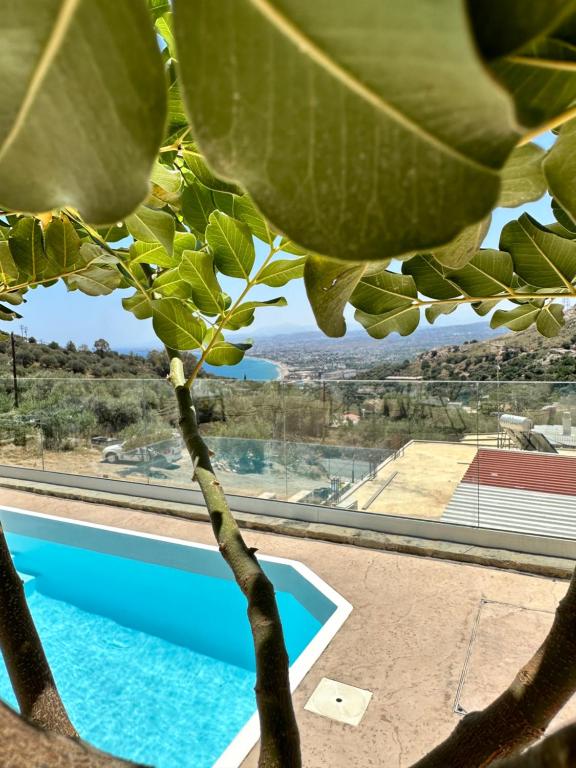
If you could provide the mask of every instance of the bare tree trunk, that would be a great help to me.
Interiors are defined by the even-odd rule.
[[[41,727],[68,736],[77,737],[77,733],[68,716],[60,697],[40,640],[27,604],[22,583],[14,566],[3,531],[0,525],[0,646],[17,700],[24,716]]]
[[[552,735],[536,746],[521,755],[502,760],[494,764],[493,768],[573,768],[576,764],[576,724],[572,724]]]
[[[257,678],[255,690],[260,721],[261,736],[259,768],[300,768],[301,762],[299,734],[291,697],[289,677],[289,661],[273,586],[263,571],[254,553],[245,543],[212,467],[209,450],[200,434],[190,391],[185,382],[181,360],[177,354],[170,351],[171,363],[171,381],[175,388],[179,409],[182,435],[194,466],[194,476],[201,489],[220,550],[248,602],[248,614],[255,648]]]
[[[484,768],[499,759],[520,751],[542,737],[549,723],[576,691],[576,573],[572,579],[567,593],[558,606],[552,628],[542,645],[526,665],[521,669],[508,689],[484,710],[467,714],[446,740],[415,764],[412,768]]]
[[[21,717],[7,706],[0,702],[0,765],[4,768],[144,768],[133,763],[118,759],[97,750],[84,742],[64,736],[53,731],[43,730]]]

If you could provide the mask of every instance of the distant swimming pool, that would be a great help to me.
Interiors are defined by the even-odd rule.
[[[66,706],[82,737],[112,754],[161,768],[233,768],[239,764],[259,737],[254,695],[254,659],[244,600],[216,548],[55,518],[12,509],[1,509],[0,515],[17,568],[25,580],[29,604]],[[276,586],[291,664],[291,684],[295,688],[351,611],[350,605],[301,563],[262,557],[264,568]],[[0,663],[0,697],[16,706],[4,665]]]

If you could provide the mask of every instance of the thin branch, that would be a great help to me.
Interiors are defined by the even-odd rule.
[[[182,435],[194,467],[194,476],[201,489],[219,547],[248,603],[248,616],[253,638],[256,661],[256,685],[255,689],[261,729],[259,768],[301,768],[299,735],[290,692],[289,661],[273,586],[263,571],[255,555],[255,551],[247,546],[227,502],[225,495],[212,467],[209,450],[199,431],[191,394],[185,378],[179,352],[167,349],[171,362],[170,380],[175,390],[179,408]]]
[[[495,763],[493,768],[573,768],[576,764],[576,724],[572,724],[548,737],[539,744],[523,754]]]
[[[45,731],[28,722],[0,701],[0,765],[4,768],[146,768],[114,757],[97,750],[87,743],[58,734],[53,731]]]
[[[447,739],[412,767],[419,768],[483,768],[500,759],[518,752],[541,738],[550,722],[576,691],[576,572],[565,596],[558,606],[553,624],[544,642],[532,658],[518,673],[508,689],[484,710],[466,715]]]
[[[576,106],[574,106],[559,115],[558,115],[523,135],[516,145],[519,146],[524,146],[545,133],[560,127],[565,123],[576,117]]]
[[[41,727],[68,736],[76,737],[77,733],[68,716],[57,689],[57,687],[28,607],[22,583],[13,563],[3,531],[0,525],[0,647],[20,709],[24,716]]]

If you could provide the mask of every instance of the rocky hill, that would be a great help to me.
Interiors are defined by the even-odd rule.
[[[566,312],[566,324],[560,333],[552,338],[544,338],[533,328],[517,333],[509,333],[484,341],[466,341],[462,344],[445,346],[423,352],[411,360],[406,360],[399,364],[386,362],[363,371],[358,377],[364,379],[382,379],[392,376],[422,377],[426,379],[481,380],[495,379],[499,376],[503,380],[525,380],[576,381],[576,307]]]

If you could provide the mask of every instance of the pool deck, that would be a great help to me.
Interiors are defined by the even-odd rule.
[[[407,768],[453,729],[460,717],[452,710],[461,683],[459,703],[467,709],[484,706],[508,684],[517,669],[539,645],[552,619],[552,613],[567,587],[567,582],[494,569],[254,531],[244,531],[245,539],[263,553],[302,561],[353,604],[353,612],[293,696],[301,732],[305,768],[370,768],[383,765]],[[128,509],[49,497],[3,488],[1,504],[69,518],[210,544],[214,542],[209,525]],[[329,720],[304,709],[305,704],[323,676],[370,691],[374,694],[362,722],[356,727]],[[570,702],[557,724],[576,716],[576,702]],[[257,751],[253,750],[242,768],[257,768]]]

